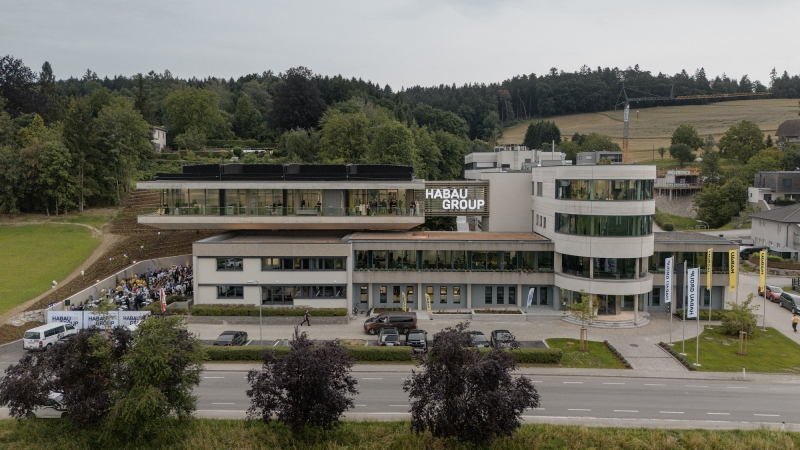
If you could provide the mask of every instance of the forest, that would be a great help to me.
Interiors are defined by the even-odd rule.
[[[181,164],[197,163],[205,148],[276,148],[271,158],[247,154],[241,162],[384,163],[413,165],[420,179],[460,179],[465,153],[490,150],[504,128],[521,120],[611,109],[618,103],[622,86],[657,95],[688,95],[712,93],[768,93],[777,98],[800,98],[800,76],[773,71],[768,86],[748,78],[708,77],[703,69],[671,75],[641,70],[637,65],[626,69],[582,67],[573,73],[551,69],[547,74],[520,75],[497,83],[412,87],[395,92],[390,86],[354,78],[316,74],[302,66],[280,73],[266,71],[228,79],[214,77],[178,79],[169,72],[101,77],[89,69],[81,78],[58,79],[51,65],[46,61],[38,72],[10,54],[0,58],[0,213],[32,212],[59,213],[86,207],[119,204],[131,187],[131,180],[145,179],[155,171],[179,170]],[[152,150],[150,139],[152,125],[167,128],[169,149],[180,150],[180,161],[170,164]]]

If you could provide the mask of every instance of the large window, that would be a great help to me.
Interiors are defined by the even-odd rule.
[[[553,251],[500,251],[428,250],[356,250],[353,257],[355,270],[424,270],[453,271],[493,271],[497,270],[512,271],[534,271],[549,272],[553,271]],[[262,264],[265,270],[282,268],[279,259],[271,258],[265,258]],[[327,265],[321,267],[315,258],[311,266],[318,270],[330,270]],[[334,260],[334,266],[337,271],[340,264],[338,260]]]
[[[331,271],[342,271],[346,270],[346,258],[338,257],[296,258],[287,258],[267,257],[262,259],[262,270],[282,270],[286,271],[293,270],[308,270]]]
[[[558,213],[556,216],[556,231],[563,234],[591,236],[621,237],[642,236],[652,234],[652,216],[648,215],[644,216],[618,216],[584,215]]]
[[[594,278],[619,279],[631,279],[635,278],[636,260],[635,258],[594,258]]]
[[[580,277],[589,278],[590,276],[590,262],[591,258],[562,254],[562,271],[563,273]]]
[[[492,294],[492,290],[493,290],[492,286],[485,286],[485,294],[484,296],[485,300],[485,304],[492,304],[492,298],[493,298]]]
[[[706,261],[707,257],[707,252],[677,252],[673,253],[667,252],[656,252],[648,258],[648,268],[651,273],[663,273],[665,269],[665,262],[666,258],[673,256],[675,257],[674,271],[683,270],[683,263],[685,260],[690,268],[699,267],[701,273],[705,274],[707,265]],[[728,274],[728,252],[713,252],[712,272],[719,274]]]
[[[461,287],[459,286],[454,286],[453,289],[453,302],[457,304],[461,304]]]
[[[224,285],[220,286],[217,286],[217,299],[243,299],[243,286],[241,285],[236,286],[232,285]]]
[[[243,271],[243,258],[216,258],[218,271]]]
[[[635,201],[652,200],[653,194],[654,180],[556,180],[556,198],[567,200],[631,200]]]
[[[447,301],[447,286],[440,286],[440,295],[439,293],[440,299],[440,303],[446,303]]]

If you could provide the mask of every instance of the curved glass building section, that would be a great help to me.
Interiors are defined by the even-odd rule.
[[[556,213],[556,232],[563,234],[604,237],[623,237],[646,236],[652,234],[652,215],[634,216],[586,215]]]
[[[558,179],[556,183],[556,191],[555,198],[561,200],[632,201],[653,200],[654,180],[590,180]]]

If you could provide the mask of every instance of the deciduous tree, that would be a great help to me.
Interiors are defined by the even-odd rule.
[[[692,149],[687,145],[682,143],[671,145],[669,151],[671,157],[678,160],[682,168],[686,162],[690,162],[695,159],[695,155],[692,153]]]
[[[690,124],[682,124],[674,131],[671,140],[671,145],[673,146],[677,144],[684,144],[694,151],[702,147],[703,145],[703,141],[698,134],[694,127]]]
[[[755,123],[747,121],[744,121],[731,127],[723,136],[719,141],[718,146],[722,155],[732,158],[736,158],[744,165],[748,160],[765,147],[763,132],[760,129]]]
[[[317,128],[322,117],[327,107],[311,71],[304,67],[296,67],[288,70],[280,83],[275,88],[271,113],[271,121],[274,127],[280,131],[285,131],[297,128],[305,129]]]
[[[528,127],[522,144],[531,149],[540,149],[550,145],[554,140],[556,145],[559,145],[561,141],[561,132],[554,122],[546,121],[540,121],[535,123],[531,123]]]

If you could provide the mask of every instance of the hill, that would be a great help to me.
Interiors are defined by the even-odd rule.
[[[779,124],[786,120],[798,118],[798,103],[796,99],[762,99],[719,102],[705,105],[666,106],[647,108],[632,108],[629,137],[629,144],[632,162],[652,160],[654,148],[669,147],[671,134],[680,124],[689,123],[696,128],[702,138],[711,133],[718,140],[730,126],[744,120],[755,122],[766,134],[774,135]],[[541,119],[554,121],[560,129],[563,137],[567,138],[577,132],[583,134],[594,132],[610,136],[621,145],[623,127],[622,120],[622,110],[559,116]],[[530,121],[505,129],[501,144],[517,144],[523,141],[525,132]],[[661,159],[656,152],[655,159]]]

